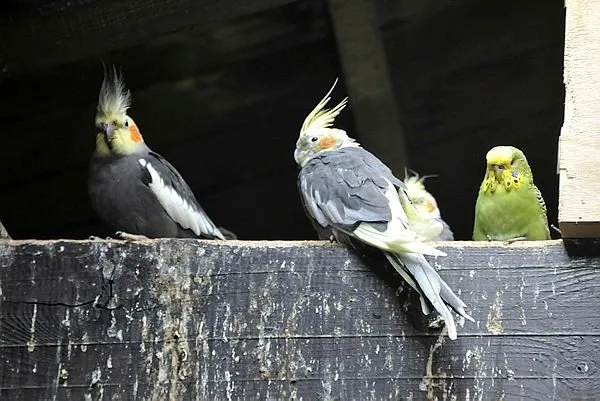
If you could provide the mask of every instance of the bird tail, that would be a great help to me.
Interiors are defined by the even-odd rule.
[[[466,305],[452,290],[425,258],[423,255],[415,254],[402,254],[385,252],[385,255],[395,269],[420,295],[421,305],[424,314],[429,314],[431,310],[429,304],[441,315],[444,320],[448,330],[448,337],[454,341],[457,337],[457,331],[455,322],[451,312],[449,306],[462,316],[467,319],[474,322],[474,319],[466,313],[465,309]]]
[[[235,233],[226,229],[222,227],[218,227],[218,231],[222,234],[224,240],[237,240],[238,238]]]

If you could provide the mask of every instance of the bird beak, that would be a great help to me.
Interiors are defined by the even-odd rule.
[[[503,176],[504,171],[506,170],[506,166],[502,164],[493,164],[491,165],[492,171],[497,180],[501,180]]]
[[[114,125],[110,124],[103,124],[102,126],[102,130],[105,136],[106,141],[109,143],[110,143],[113,133],[115,129]]]

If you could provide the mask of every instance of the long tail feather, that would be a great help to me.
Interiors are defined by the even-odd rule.
[[[385,255],[388,260],[394,268],[402,277],[419,295],[420,299],[421,307],[423,314],[428,315],[431,313],[431,309],[427,301],[423,292],[419,286],[415,281],[412,276],[405,268],[403,264],[399,262],[394,254],[388,253],[386,251]]]
[[[443,318],[447,327],[449,338],[453,340],[457,338],[457,331],[455,322],[451,312],[449,306],[462,316],[469,320],[474,321],[472,317],[467,314],[464,309],[465,305],[443,280],[432,266],[427,261],[423,255],[411,254],[386,253],[386,256],[392,265],[405,280],[420,294],[422,306],[426,299]],[[425,314],[425,308],[422,308]]]

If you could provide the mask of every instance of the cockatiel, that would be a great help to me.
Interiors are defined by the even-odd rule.
[[[486,172],[476,201],[473,237],[474,241],[485,241],[492,240],[505,241],[528,240],[544,240],[551,239],[548,225],[546,205],[539,189],[535,186],[531,169],[523,152],[513,146],[498,146],[491,149],[486,156]]]
[[[423,255],[446,256],[443,252],[424,242],[433,238],[441,232],[441,224],[431,219],[420,216],[406,195],[405,186],[378,158],[364,149],[344,131],[331,127],[335,118],[346,105],[347,98],[330,110],[325,108],[336,83],[304,121],[294,154],[295,160],[299,167],[298,185],[302,203],[308,217],[325,230],[330,230],[337,241],[353,246],[356,242],[380,249],[398,273],[420,294],[423,313],[429,314],[432,306],[439,312],[447,325],[449,339],[457,338],[456,324],[448,306],[467,319],[474,321],[465,311],[465,305],[443,280]]]
[[[425,216],[429,217],[438,221],[442,224],[443,228],[442,232],[432,240],[436,241],[453,241],[454,239],[453,233],[447,223],[441,218],[441,214],[436,201],[432,194],[425,189],[424,182],[426,176],[422,177],[415,173],[412,175],[405,174],[404,182],[408,196],[418,211]]]
[[[137,125],[127,113],[131,100],[131,94],[126,88],[123,78],[114,67],[106,70],[100,92],[95,123],[100,132],[96,136],[96,148],[90,163],[88,185],[92,206],[103,221],[121,232],[117,234],[126,239],[136,239],[166,237],[200,237],[216,239],[225,239],[223,232],[211,221],[197,201],[191,190],[179,173],[169,162],[149,148],[145,143]]]

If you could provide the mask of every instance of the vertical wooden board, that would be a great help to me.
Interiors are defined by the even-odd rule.
[[[600,237],[600,202],[596,199],[600,189],[597,178],[600,173],[600,166],[597,162],[600,149],[600,71],[597,67],[600,56],[600,27],[598,23],[600,16],[600,1],[566,0],[566,18],[564,78],[566,88],[564,124],[561,132],[559,168],[560,175],[559,224],[564,238],[592,237]]]
[[[312,242],[218,242],[187,240],[160,240],[146,244],[97,241],[12,242],[0,244],[0,396],[13,400],[134,399],[138,400],[307,399],[371,400],[388,399],[498,399],[533,400],[596,399],[600,392],[596,356],[600,351],[600,312],[595,312],[596,294],[600,291],[599,258],[568,257],[560,240],[516,245],[453,243],[441,246],[449,257],[430,259],[451,287],[461,294],[477,323],[458,321],[460,339],[451,341],[427,325],[412,291],[408,291],[379,257],[353,254],[343,247]]]
[[[358,136],[364,146],[384,161],[397,176],[403,177],[408,158],[404,136],[390,77],[387,58],[379,26],[378,3],[372,0],[328,0],[329,8],[336,38],[338,51],[350,102],[358,132],[349,136]]]

